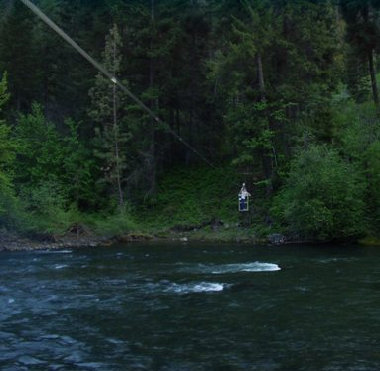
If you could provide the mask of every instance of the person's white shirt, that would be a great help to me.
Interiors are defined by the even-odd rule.
[[[244,199],[251,195],[247,190],[245,184],[246,183],[243,183],[241,189],[239,193],[239,197]]]

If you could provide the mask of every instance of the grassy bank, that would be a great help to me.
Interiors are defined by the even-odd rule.
[[[116,237],[123,241],[148,238],[159,238],[181,240],[196,240],[222,242],[268,243],[268,235],[287,233],[287,229],[272,220],[273,199],[266,196],[265,185],[252,183],[247,175],[238,173],[234,168],[227,166],[217,168],[199,167],[174,169],[158,180],[158,188],[154,196],[138,195],[135,202],[121,211],[110,213],[80,213],[75,208],[65,209],[57,207],[56,203],[46,203],[42,209],[45,213],[21,212],[16,216],[18,229],[24,232],[28,237],[40,239],[49,238],[56,240],[68,238],[104,238],[112,239]],[[249,213],[239,213],[237,195],[243,182],[247,183],[248,190],[252,193]],[[379,245],[379,238],[373,234],[361,240],[363,244]]]
[[[222,220],[228,223],[233,223],[238,221],[237,205],[237,194],[239,187],[239,183],[236,172],[232,169],[227,167],[217,169],[205,168],[183,168],[174,170],[159,180],[157,194],[153,197],[142,199],[135,207],[135,216],[138,224],[150,230],[170,229],[176,226],[185,228],[192,225],[196,226],[211,220]]]
[[[242,215],[238,210],[237,195],[243,181],[247,182],[246,178],[231,167],[226,166],[218,168],[200,167],[188,168],[177,168],[159,179],[156,195],[149,197],[140,194],[136,202],[121,212],[84,214],[74,209],[64,210],[59,208],[55,205],[45,205],[44,213],[24,214],[18,218],[22,222],[18,225],[29,234],[38,236],[49,235],[61,236],[68,235],[90,235],[111,237],[132,234],[136,236],[154,236],[158,238],[176,239],[185,238],[200,240],[227,241],[252,241],[261,238],[267,231],[263,225],[257,212]],[[253,204],[263,204],[255,197],[251,208],[259,209]],[[250,192],[252,186],[248,185]]]
[[[134,217],[141,231],[165,238],[187,238],[195,240],[230,241],[260,241],[272,230],[265,223],[265,213],[268,203],[265,199],[263,189],[259,186],[254,187],[245,174],[238,173],[234,168],[227,166],[216,168],[205,167],[199,168],[183,168],[174,170],[160,179],[157,193],[154,197],[147,199],[141,199],[141,206],[135,207]],[[254,192],[249,213],[238,213],[238,193],[243,182],[247,183],[249,191]]]

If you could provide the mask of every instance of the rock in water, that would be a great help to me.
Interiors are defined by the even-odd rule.
[[[283,235],[278,233],[273,233],[275,234],[271,234],[267,237],[270,243],[276,245],[280,245],[285,243],[286,239],[287,238]]]

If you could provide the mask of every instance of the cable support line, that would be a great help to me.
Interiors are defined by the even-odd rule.
[[[108,78],[111,82],[115,84],[134,101],[158,123],[162,125],[166,130],[185,146],[198,156],[210,166],[216,168],[209,160],[193,147],[185,141],[166,123],[162,120],[145,104],[128,89],[114,75],[109,72],[99,63],[84,50],[65,32],[54,22],[46,15],[34,4],[28,0],[19,0],[27,7],[70,45],[84,58],[100,72]]]

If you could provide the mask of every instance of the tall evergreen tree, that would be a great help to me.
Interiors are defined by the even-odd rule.
[[[341,0],[340,4],[343,16],[347,24],[347,39],[353,49],[357,59],[362,63],[367,64],[367,68],[371,83],[372,93],[374,103],[379,107],[379,95],[376,74],[376,50],[379,46],[380,31],[379,24],[379,16],[380,2],[377,0]]]
[[[4,121],[0,119],[0,214],[2,211],[2,202],[5,196],[8,195],[11,187],[11,173],[12,169],[11,166],[15,157],[15,147],[13,143],[10,138],[10,127],[6,125]],[[0,113],[2,113],[4,105],[5,105],[9,98],[9,94],[7,91],[7,81],[6,74],[4,74],[0,82]]]
[[[113,188],[113,192],[117,197],[119,207],[124,207],[124,172],[126,168],[126,164],[125,145],[128,139],[129,135],[123,122],[123,106],[125,95],[117,88],[116,84],[111,81],[100,73],[96,76],[95,85],[89,92],[92,104],[89,114],[96,126],[96,150],[95,154],[101,161],[104,179]],[[104,67],[115,76],[119,76],[121,59],[120,49],[122,45],[121,38],[116,24],[114,24],[110,30],[106,38],[103,60]]]
[[[39,96],[38,82],[38,76],[35,69],[35,62],[38,58],[36,52],[34,41],[34,18],[30,11],[20,2],[16,0],[4,19],[0,29],[0,36],[1,40],[0,47],[0,70],[7,70],[9,81],[9,88],[11,92],[11,103],[14,110],[24,110],[29,109],[31,101]]]

